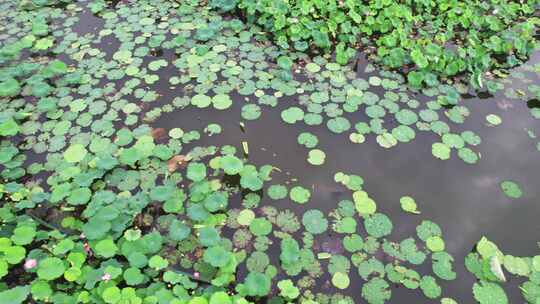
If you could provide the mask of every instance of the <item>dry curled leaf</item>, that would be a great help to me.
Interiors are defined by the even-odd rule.
[[[189,156],[183,155],[174,155],[168,162],[168,170],[169,172],[173,172],[177,170],[179,168],[183,168],[188,163],[191,158]]]
[[[157,141],[165,137],[166,133],[165,129],[163,128],[153,128],[151,132],[151,136]]]

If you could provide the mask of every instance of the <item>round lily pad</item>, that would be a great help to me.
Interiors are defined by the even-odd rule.
[[[513,181],[507,180],[502,182],[501,182],[500,186],[504,194],[508,197],[513,199],[517,199],[521,197],[523,194],[520,185]]]

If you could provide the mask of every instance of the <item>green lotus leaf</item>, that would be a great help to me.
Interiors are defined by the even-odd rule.
[[[239,224],[245,226],[249,226],[251,223],[255,218],[255,214],[252,210],[248,209],[243,209],[238,215],[237,220]]]
[[[205,178],[207,173],[207,169],[205,165],[201,163],[197,163],[193,162],[188,165],[187,170],[187,177],[191,180],[195,182],[197,182],[201,181]]]
[[[170,130],[169,133],[168,133],[171,138],[175,139],[179,139],[183,137],[184,133],[184,131],[180,128],[174,128]]]
[[[428,238],[432,236],[441,236],[442,232],[439,226],[435,223],[431,221],[427,220],[423,220],[420,225],[419,224],[416,228],[417,234],[420,239],[426,242]]]
[[[293,239],[289,237],[290,238],[286,238],[281,241],[281,248],[280,259],[283,265],[286,267],[289,265],[293,265],[297,263],[300,258],[300,249],[298,243]]]
[[[181,241],[185,239],[189,236],[191,232],[191,228],[184,223],[176,219],[171,222],[171,223],[169,227],[169,234],[168,234],[171,239],[175,241]]]
[[[193,96],[193,98],[191,100],[191,104],[199,108],[205,108],[209,106],[212,102],[212,98],[208,96],[200,94]]]
[[[37,274],[39,278],[48,281],[50,281],[60,277],[64,274],[65,268],[64,262],[60,259],[55,257],[48,257],[38,262]]]
[[[8,78],[0,82],[0,97],[13,97],[19,94],[21,89],[19,82],[16,79],[12,78]]]
[[[52,47],[54,42],[54,38],[50,37],[43,37],[45,38],[38,39],[33,47],[37,50],[46,50]]]
[[[374,214],[364,219],[364,226],[369,235],[378,238],[383,237],[389,235],[392,231],[393,225],[389,218],[385,215],[381,213],[374,213]]]
[[[445,244],[443,239],[439,236],[431,236],[426,240],[426,244],[427,248],[434,252],[436,252],[443,251],[445,247]]]
[[[68,68],[66,64],[63,61],[59,60],[54,60],[50,62],[49,63],[47,67],[54,75],[56,75],[65,74],[68,70]]]
[[[528,263],[526,259],[519,257],[515,257],[511,255],[505,255],[504,257],[503,264],[506,270],[510,273],[515,275],[524,276],[528,276],[530,272],[531,271]]]
[[[460,136],[456,134],[448,133],[447,133],[442,135],[442,142],[446,145],[451,148],[455,148],[459,149],[463,148],[465,143],[461,136]]]
[[[86,155],[87,155],[87,151],[85,147],[81,144],[72,144],[64,153],[64,158],[67,162],[72,163],[77,163],[83,160]]]
[[[479,159],[479,155],[472,150],[466,147],[458,150],[458,157],[468,164],[476,164]]]
[[[489,114],[486,116],[486,120],[490,125],[495,126],[496,126],[502,123],[502,119],[498,115],[494,114]]]
[[[279,288],[281,296],[287,299],[291,299],[292,300],[297,298],[300,294],[300,292],[298,288],[294,286],[293,282],[289,279],[285,280],[282,280],[277,283],[277,287]]]
[[[390,287],[387,282],[383,279],[379,278],[373,278],[362,286],[362,297],[370,304],[383,304],[391,298],[391,292]]]
[[[20,127],[17,123],[13,118],[9,118],[0,122],[0,136],[13,136],[20,132]]]
[[[39,280],[37,280],[33,283],[32,284],[31,289],[32,299],[37,300],[44,300],[48,298],[52,295],[53,292],[47,281]]]
[[[415,201],[412,197],[408,196],[405,196],[400,198],[400,204],[402,209],[407,212],[415,214],[420,214],[420,213],[417,209],[417,205]]]
[[[291,58],[287,56],[280,56],[277,60],[277,62],[278,66],[285,70],[289,70],[292,68],[293,64],[293,62]]]
[[[326,156],[325,152],[319,149],[313,149],[309,151],[307,162],[308,161],[310,164],[315,165],[320,165],[324,164]]]
[[[103,257],[108,258],[109,258],[114,256],[118,250],[118,248],[114,242],[114,241],[109,239],[105,239],[98,242],[95,247],[96,254]]]
[[[243,188],[248,189],[252,191],[257,191],[263,188],[263,181],[259,176],[259,174],[255,171],[247,170],[243,170],[245,171],[241,172],[240,184]]]
[[[230,97],[228,95],[222,94],[218,94],[213,97],[212,98],[212,103],[215,109],[220,110],[224,110],[228,108],[232,105],[232,101]]]
[[[255,104],[247,104],[242,107],[241,114],[242,118],[248,120],[255,120],[259,118],[261,114],[261,107]]]
[[[148,266],[156,270],[161,270],[166,268],[169,264],[167,260],[162,257],[158,255],[153,255],[148,261]],[[209,263],[206,258],[206,252],[208,251],[205,251],[204,260]],[[211,256],[217,260],[218,258],[214,255],[215,256]],[[213,261],[217,263],[215,260]]]
[[[291,107],[281,112],[281,116],[282,120],[286,122],[286,123],[293,124],[297,122],[298,121],[303,120],[304,116],[304,112],[301,108],[297,107]]]
[[[377,208],[375,201],[368,197],[367,193],[364,191],[356,191],[354,192],[353,193],[353,198],[357,212],[362,216],[365,216],[373,214],[376,212]]]
[[[328,120],[327,125],[328,129],[333,132],[337,134],[339,134],[349,130],[351,126],[350,122],[344,117],[337,117],[332,119]]]
[[[271,286],[271,282],[269,278],[265,274],[254,272],[250,272],[245,279],[246,295],[251,296],[260,296],[258,297],[266,296],[270,290]]]
[[[263,218],[255,218],[250,222],[249,227],[250,230],[254,235],[259,236],[269,235],[272,230],[272,223],[267,220]]]
[[[213,293],[210,298],[209,304],[232,304],[233,302],[231,298],[226,292],[222,291],[218,291]]]
[[[231,175],[235,175],[241,172],[244,166],[242,161],[238,158],[233,155],[225,155],[220,158],[220,164],[221,168],[225,171],[226,174]]]
[[[451,153],[450,147],[449,147],[443,143],[434,143],[432,146],[432,154],[437,158],[442,160],[446,160],[450,158],[450,151]]]
[[[304,204],[308,202],[311,195],[310,191],[308,189],[304,188],[301,186],[294,186],[290,191],[289,195],[291,199],[295,202],[299,204]]]
[[[520,198],[523,194],[523,193],[520,187],[517,183],[513,181],[508,180],[500,183],[500,187],[505,195],[510,198],[515,199],[516,199]]]
[[[10,304],[19,304],[24,303],[27,299],[30,293],[30,286],[24,285],[26,286],[19,286],[9,289],[4,290],[0,292],[0,301],[1,303]]]
[[[441,287],[437,284],[435,279],[432,277],[428,275],[424,276],[423,276],[420,282],[420,287],[425,296],[430,299],[434,299],[440,297],[441,293]]]
[[[478,303],[483,304],[507,304],[508,300],[507,296],[501,286],[496,283],[483,281],[481,281],[473,284],[473,293],[474,297]]]
[[[314,134],[307,132],[303,132],[298,136],[297,140],[299,144],[303,145],[307,148],[314,148],[318,143],[318,139]]]
[[[287,187],[277,184],[276,185],[272,185],[267,189],[267,193],[270,198],[274,200],[278,200],[283,199],[286,197],[287,197],[288,191]]]
[[[162,186],[157,186],[151,189],[150,194],[150,198],[153,200],[157,201],[164,202],[171,198],[172,197],[174,193],[174,189],[170,186],[160,185]]]
[[[313,234],[320,234],[326,231],[328,226],[328,221],[324,216],[322,212],[316,209],[312,209],[305,212],[302,218],[302,222],[305,227],[307,231]]]

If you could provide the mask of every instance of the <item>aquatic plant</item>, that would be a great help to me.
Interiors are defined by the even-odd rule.
[[[54,1],[32,1],[32,10],[22,9],[15,0],[0,3],[0,23],[7,29],[0,35],[0,303],[209,303],[212,304],[261,302],[352,303],[362,296],[368,303],[383,303],[391,299],[394,286],[417,289],[428,299],[440,299],[442,304],[456,303],[444,294],[441,282],[457,279],[441,226],[419,215],[429,202],[404,196],[390,203],[367,191],[370,189],[359,174],[337,172],[334,176],[335,188],[322,189],[305,181],[297,180],[288,168],[277,168],[275,164],[260,164],[251,157],[258,152],[246,139],[226,142],[232,125],[245,134],[253,122],[270,112],[286,126],[305,153],[300,159],[311,170],[325,170],[337,156],[326,148],[325,137],[340,136],[354,144],[377,144],[382,150],[408,143],[426,131],[435,139],[428,144],[434,157],[446,161],[456,155],[468,165],[480,161],[480,154],[472,149],[481,144],[480,136],[462,126],[471,113],[467,104],[459,102],[467,87],[459,84],[451,86],[432,75],[451,76],[465,69],[474,73],[505,64],[475,66],[467,50],[464,59],[433,53],[428,58],[417,49],[426,44],[426,51],[435,52],[438,47],[417,39],[401,51],[412,50],[400,65],[414,62],[419,69],[408,76],[409,86],[427,83],[433,87],[413,92],[399,73],[376,70],[371,63],[362,69],[367,77],[359,78],[352,66],[343,66],[352,53],[339,34],[335,63],[329,55],[309,55],[272,46],[260,34],[259,28],[245,25],[237,18],[224,18],[222,13],[246,2],[210,1],[211,6],[220,7],[219,14],[200,1],[103,1],[58,4]],[[480,280],[471,288],[479,304],[504,300],[504,269],[513,275],[528,276],[529,281],[522,285],[525,300],[537,302],[537,258],[522,258],[499,254],[494,245],[483,239],[465,263]],[[484,17],[506,27],[517,19],[523,36],[514,36],[513,44],[502,49],[524,58],[530,50],[529,34],[537,18],[520,19],[530,15],[530,3],[489,3],[508,12],[506,19]],[[402,226],[386,212],[387,206],[405,211],[411,221],[419,220],[416,233],[397,240],[396,231]],[[296,40],[295,47],[303,49],[302,41],[312,39],[319,47],[330,48],[330,33],[323,30]],[[528,189],[509,180],[500,183],[501,193],[518,200]],[[397,54],[384,54],[389,35],[380,35],[378,61],[395,67],[386,61]],[[231,117],[232,124],[214,122],[198,117],[201,113],[219,113]],[[395,3],[370,4],[370,11],[395,13]],[[540,93],[533,84],[527,92],[504,90],[509,99]],[[159,127],[159,119],[168,119],[168,113],[181,113],[173,127]],[[341,198],[328,200],[325,206],[316,201],[320,192],[338,193]],[[485,117],[490,127],[508,123],[493,112]],[[382,33],[380,24],[359,30],[370,38]],[[485,82],[491,93],[504,89],[498,81]],[[458,62],[449,68],[449,61],[438,64],[435,55]],[[426,17],[429,8],[421,3],[418,16]],[[95,22],[95,29],[82,27],[83,20]],[[536,109],[529,110],[534,119],[540,117]],[[487,45],[482,32],[481,48]],[[342,12],[342,6],[335,7],[336,14]],[[469,9],[486,10],[486,5]],[[310,130],[298,130],[299,123]],[[362,281],[361,290],[353,282]]]
[[[439,3],[434,1],[408,1],[404,2],[382,1],[269,1],[255,2],[247,0],[230,1],[211,1],[210,5],[225,11],[232,11],[235,7],[242,12],[248,22],[255,23],[271,35],[278,46],[287,49],[292,48],[298,51],[312,50],[315,46],[323,52],[335,51],[336,62],[345,64],[355,57],[358,47],[373,48],[372,59],[391,69],[400,68],[408,72],[408,83],[416,88],[431,83],[439,77],[452,77],[465,72],[475,87],[483,87],[483,73],[489,70],[514,66],[530,55],[536,42],[534,36],[539,20],[533,14],[539,2],[532,0],[518,3],[503,1],[448,1]]]

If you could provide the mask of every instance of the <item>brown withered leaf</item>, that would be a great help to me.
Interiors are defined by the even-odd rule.
[[[177,170],[178,168],[182,168],[186,166],[190,159],[188,156],[184,155],[174,155],[168,162],[168,170],[169,172],[173,172]]]
[[[165,137],[166,133],[165,129],[163,128],[153,128],[151,132],[151,136],[157,141]]]

